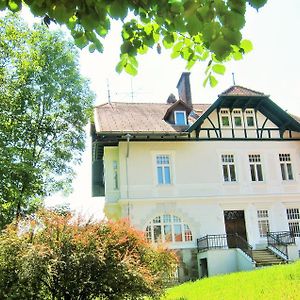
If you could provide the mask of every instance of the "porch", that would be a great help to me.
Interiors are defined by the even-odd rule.
[[[199,278],[245,270],[251,270],[257,267],[285,263],[298,259],[298,253],[295,241],[295,237],[290,231],[281,231],[279,232],[267,232],[266,246],[265,249],[255,249],[241,236],[237,233],[233,234],[225,234],[207,235],[197,239],[197,243],[198,257],[197,255]]]

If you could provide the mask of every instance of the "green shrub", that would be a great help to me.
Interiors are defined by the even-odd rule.
[[[153,247],[145,241],[143,233],[139,232],[131,227],[126,221],[110,222],[87,223],[73,217],[69,214],[63,216],[54,212],[44,211],[38,213],[34,221],[24,221],[22,226],[11,225],[0,235],[0,299],[94,299],[98,297],[102,299],[141,299],[145,296],[158,297],[163,293],[165,279],[171,276],[176,264],[176,258],[174,254],[166,249]]]

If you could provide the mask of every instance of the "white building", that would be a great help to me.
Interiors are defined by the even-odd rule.
[[[233,86],[221,94],[213,104],[192,104],[188,73],[183,73],[177,85],[180,101],[171,95],[166,104],[142,103],[109,103],[95,107],[94,122],[92,127],[93,147],[93,192],[95,196],[105,195],[105,213],[108,218],[128,218],[134,226],[144,231],[149,241],[154,243],[161,242],[178,251],[180,257],[179,278],[183,280],[246,269],[250,269],[256,266],[276,262],[270,260],[274,252],[284,260],[293,260],[299,257],[300,241],[300,127],[299,118],[288,114],[279,107],[265,94],[238,86]],[[267,252],[251,251],[268,248],[271,250],[267,259]]]

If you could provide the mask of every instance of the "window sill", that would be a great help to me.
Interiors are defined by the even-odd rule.
[[[281,183],[284,185],[293,185],[297,183],[295,179],[291,180],[281,180]]]
[[[172,183],[168,184],[156,184],[156,187],[160,188],[161,186],[163,188],[168,187],[172,187],[175,185]]]
[[[267,183],[266,181],[252,181],[252,180],[249,182],[255,185],[263,185]]]

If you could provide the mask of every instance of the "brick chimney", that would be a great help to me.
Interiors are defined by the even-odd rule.
[[[183,72],[178,82],[177,86],[179,98],[180,99],[185,102],[188,106],[192,107],[192,100],[191,93],[190,82],[189,75],[190,77],[190,72]]]

